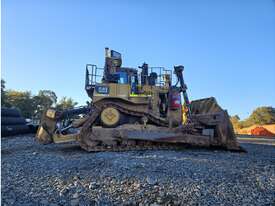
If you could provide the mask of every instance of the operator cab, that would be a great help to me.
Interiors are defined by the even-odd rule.
[[[142,88],[144,86],[169,86],[171,83],[172,70],[167,70],[162,67],[149,67],[148,64],[144,63],[139,67],[137,67],[141,70],[140,74],[136,68],[122,67],[122,57],[120,53],[116,51],[105,48],[105,63],[104,68],[99,68],[95,65],[89,64],[86,65],[86,79],[85,88],[90,98],[92,98],[96,85],[103,84],[107,84],[112,83],[117,84],[130,85],[130,95],[137,95],[140,93],[139,88]]]

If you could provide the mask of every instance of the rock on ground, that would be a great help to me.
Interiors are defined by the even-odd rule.
[[[88,153],[80,149],[77,144],[41,145],[35,141],[32,135],[5,138],[1,138],[2,176],[1,174],[2,205],[127,205],[261,205],[275,205],[275,146],[265,145],[241,144],[249,153],[235,153],[223,151],[214,151],[198,149],[187,149],[179,151],[141,151]]]

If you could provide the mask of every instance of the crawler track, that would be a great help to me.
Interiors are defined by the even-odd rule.
[[[142,150],[152,150],[157,149],[157,150],[161,149],[165,150],[170,149],[177,149],[182,148],[177,144],[160,142],[135,140],[129,140],[117,139],[114,134],[106,139],[102,140],[98,139],[93,132],[93,126],[100,114],[103,109],[110,106],[115,108],[124,114],[131,116],[138,117],[143,118],[141,117],[146,117],[157,126],[161,126],[166,127],[168,126],[168,122],[164,119],[156,116],[149,112],[144,112],[144,107],[138,107],[137,105],[126,102],[122,102],[121,99],[118,103],[116,100],[112,99],[113,100],[105,100],[98,102],[94,105],[93,112],[84,124],[81,130],[80,137],[80,146],[84,149],[91,152],[108,151],[119,151]]]
[[[172,141],[175,143],[171,143],[174,136],[170,136],[167,142],[155,140],[158,138],[145,138],[138,140],[140,138],[130,138],[126,135],[121,134],[121,130],[115,128],[111,130],[101,133],[101,130],[96,132],[94,126],[102,110],[107,107],[113,107],[122,113],[130,117],[136,117],[141,118],[145,117],[154,125],[158,126],[161,131],[164,128],[168,128],[168,123],[166,119],[154,115],[149,109],[140,104],[137,105],[126,101],[118,101],[115,99],[105,99],[94,104],[91,115],[83,125],[79,137],[80,146],[87,151],[118,151],[141,150],[168,149],[176,149],[186,147],[186,144],[191,144],[209,147],[210,145],[223,148],[234,151],[243,151],[236,140],[236,137],[233,131],[233,128],[229,120],[228,115],[225,111],[221,109],[214,98],[207,98],[205,99],[197,100],[192,106],[194,113],[191,117],[192,122],[188,123],[184,129],[180,128],[180,132],[183,134],[189,134],[194,135],[195,138],[184,144],[180,141]],[[215,128],[215,135],[208,141],[200,140],[200,137],[204,128]],[[135,130],[135,128],[126,128],[126,130]]]
[[[163,143],[147,141],[136,141],[135,144],[129,145],[127,141],[127,139],[119,144],[115,145],[102,145],[90,146],[86,147],[83,145],[80,146],[87,151],[92,152],[115,152],[134,151],[153,150],[179,150],[184,148],[184,145],[174,144],[170,143]]]

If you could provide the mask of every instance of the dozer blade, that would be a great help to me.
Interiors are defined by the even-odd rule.
[[[191,102],[191,118],[197,125],[197,127],[202,127],[202,133],[205,134],[209,133],[211,128],[214,133],[208,135],[212,135],[211,145],[214,146],[223,148],[234,151],[245,151],[238,143],[234,132],[233,127],[228,114],[227,111],[222,109],[218,104],[214,96],[209,98],[202,99],[196,100]]]

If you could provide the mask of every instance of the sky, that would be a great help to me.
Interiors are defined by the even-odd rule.
[[[102,1],[84,0],[46,0],[42,1],[32,0],[2,0],[1,15],[1,76],[6,82],[6,88],[23,91],[27,90],[35,94],[40,90],[47,89],[55,91],[59,99],[63,96],[71,97],[81,105],[85,104],[89,99],[84,89],[85,65],[89,63],[97,64],[100,68],[104,66],[104,48],[108,47],[122,53],[123,65],[138,68],[144,61],[151,66],[163,66],[170,69],[175,65],[181,64],[185,66],[184,76],[188,89],[188,95],[191,100],[214,96],[222,107],[228,110],[230,115],[238,114],[242,118],[246,118],[258,106],[275,106],[275,0],[230,0],[226,1],[182,0],[161,1],[147,0],[119,0],[115,1],[107,0]]]

